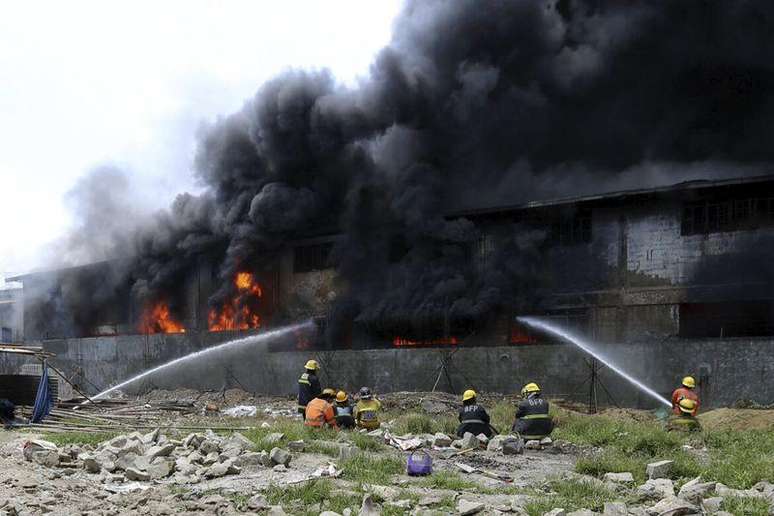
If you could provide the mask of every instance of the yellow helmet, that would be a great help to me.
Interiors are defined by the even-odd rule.
[[[467,389],[469,390],[464,391],[462,399],[464,401],[466,401],[477,397],[477,393],[473,390],[471,389]]]
[[[537,383],[531,382],[527,384],[526,384],[521,391],[522,396],[526,396],[527,394],[540,392],[540,388]]]
[[[678,402],[679,409],[684,413],[690,414],[694,411],[696,407],[696,403],[693,399],[683,398]]]
[[[685,376],[682,381],[682,385],[688,388],[695,388],[696,384],[695,379],[691,376]]]
[[[326,397],[332,399],[336,397],[336,392],[334,389],[330,388],[326,388],[322,390],[321,396]]]
[[[336,401],[339,402],[344,402],[348,400],[348,396],[347,393],[343,391],[339,391],[336,395]]]
[[[318,365],[317,361],[312,359],[313,360],[308,360],[305,366],[305,369],[310,370],[317,370],[319,366]]]

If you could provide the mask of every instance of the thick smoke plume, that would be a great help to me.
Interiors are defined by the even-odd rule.
[[[268,264],[283,244],[316,228],[335,228],[344,234],[334,249],[333,262],[350,287],[333,311],[365,322],[451,319],[476,323],[501,306],[517,306],[540,273],[542,234],[514,227],[505,232],[502,249],[481,267],[471,267],[470,247],[481,236],[471,221],[446,216],[458,210],[691,179],[755,174],[774,158],[774,38],[774,4],[768,1],[583,1],[409,0],[396,22],[392,42],[376,56],[369,75],[357,88],[344,88],[326,71],[290,71],[264,84],[239,112],[227,116],[202,132],[196,162],[199,177],[208,190],[201,197],[184,194],[146,230],[133,234],[132,257],[126,271],[136,294],[147,297],[174,287],[202,254],[216,258],[225,287],[241,263]]]

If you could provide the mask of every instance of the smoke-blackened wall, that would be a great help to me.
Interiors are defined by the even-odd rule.
[[[370,325],[421,319],[477,325],[498,307],[534,303],[529,294],[542,274],[541,258],[546,234],[515,224],[503,229],[504,245],[482,265],[471,259],[471,248],[483,235],[468,219],[446,217],[453,210],[686,180],[755,174],[774,157],[774,134],[768,129],[774,119],[774,41],[770,36],[774,6],[768,1],[723,2],[485,1],[409,0],[396,21],[391,43],[376,56],[369,75],[355,88],[342,87],[327,71],[290,71],[264,84],[241,110],[202,130],[195,169],[206,191],[199,196],[181,194],[169,210],[132,234],[123,273],[139,298],[152,298],[173,291],[202,254],[213,258],[219,267],[222,288],[212,296],[214,303],[228,294],[234,272],[244,265],[269,268],[286,242],[324,227],[343,231],[333,251],[333,263],[350,288],[338,298],[336,312]]]

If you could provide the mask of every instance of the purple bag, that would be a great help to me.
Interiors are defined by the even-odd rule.
[[[422,450],[413,451],[408,457],[407,462],[407,474],[410,476],[426,476],[432,474],[432,458],[428,453]],[[418,452],[421,456],[417,457]]]

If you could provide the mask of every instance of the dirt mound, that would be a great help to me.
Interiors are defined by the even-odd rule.
[[[774,430],[774,410],[741,409],[729,408],[721,408],[698,414],[698,418],[705,429],[714,430],[730,430],[734,429],[747,430]]]

